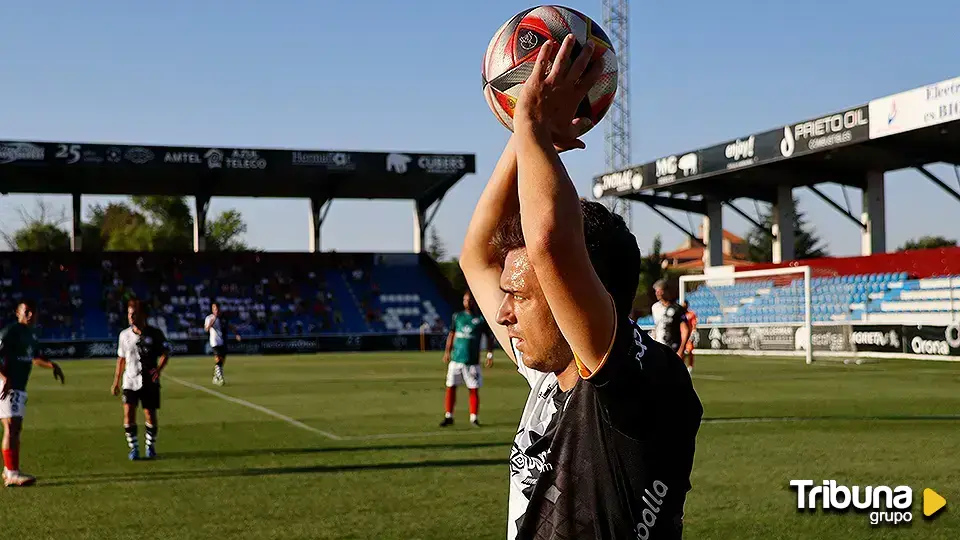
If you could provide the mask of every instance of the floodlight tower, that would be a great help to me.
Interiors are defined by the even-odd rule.
[[[603,12],[603,27],[611,40],[618,57],[618,90],[612,105],[607,114],[605,139],[606,145],[606,167],[608,172],[623,169],[631,165],[631,151],[629,101],[629,71],[628,0],[602,0]],[[631,206],[628,200],[610,196],[605,203],[610,210],[623,216],[628,226],[632,228]]]

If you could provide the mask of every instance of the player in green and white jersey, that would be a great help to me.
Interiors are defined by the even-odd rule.
[[[480,362],[481,336],[486,336],[487,343],[486,367],[493,367],[493,337],[488,325],[476,305],[471,294],[468,290],[463,297],[464,310],[454,314],[443,359],[448,365],[445,400],[445,416],[440,425],[444,427],[452,425],[457,386],[464,384],[470,392],[470,422],[475,426],[479,426],[478,414],[479,410],[479,389],[482,385],[482,376]]]
[[[32,302],[25,300],[19,303],[16,310],[17,322],[9,325],[0,330],[0,417],[4,430],[2,445],[4,468],[2,475],[5,487],[31,486],[37,480],[32,476],[20,472],[19,467],[20,437],[27,399],[26,387],[34,364],[35,365],[52,369],[55,379],[65,382],[62,370],[56,363],[43,358],[35,333],[36,311]]]

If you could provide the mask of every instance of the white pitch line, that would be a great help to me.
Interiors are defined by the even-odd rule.
[[[283,421],[294,426],[326,437],[330,439],[340,441],[345,438],[335,434],[314,428],[297,420],[262,406],[237,398],[171,376],[167,376],[166,378],[189,388],[204,392],[229,402],[244,406],[258,411]]]
[[[694,380],[699,379],[719,381],[726,381],[727,379],[726,377],[714,375],[709,375],[695,374],[691,376]]]
[[[343,440],[359,441],[388,439],[411,438],[428,437],[455,434],[465,435],[470,434],[499,433],[508,432],[515,433],[517,429],[511,428],[495,428],[491,429],[481,428],[483,429],[468,431],[444,431],[422,432],[411,432],[399,434],[378,434],[355,436],[344,436]]]

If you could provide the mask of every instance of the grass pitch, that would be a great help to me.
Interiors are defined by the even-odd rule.
[[[158,447],[159,461],[127,462],[119,399],[110,395],[113,361],[63,362],[68,385],[55,385],[47,370],[37,369],[31,382],[22,456],[22,469],[38,476],[37,487],[0,492],[0,530],[8,538],[110,539],[114,538],[349,539],[499,539],[506,537],[507,455],[526,394],[525,383],[503,356],[486,372],[481,398],[481,429],[468,426],[466,390],[459,392],[455,427],[441,431],[444,370],[439,354],[375,354],[230,358],[227,365],[228,387],[212,387],[210,358],[174,358],[165,376]],[[694,378],[707,418],[699,434],[693,485],[686,506],[685,538],[787,539],[960,538],[960,483],[960,363],[889,361],[858,366],[824,361],[807,367],[800,359],[700,357]],[[843,485],[908,485],[914,489],[913,522],[905,527],[871,526],[866,513],[798,512],[791,479],[836,480]],[[922,489],[932,487],[949,501],[935,520],[922,519]]]

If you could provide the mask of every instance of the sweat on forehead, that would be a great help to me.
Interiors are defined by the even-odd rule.
[[[524,289],[528,282],[530,274],[533,270],[526,253],[525,249],[518,249],[511,252],[506,259],[503,275],[506,287],[511,290],[519,290]]]

